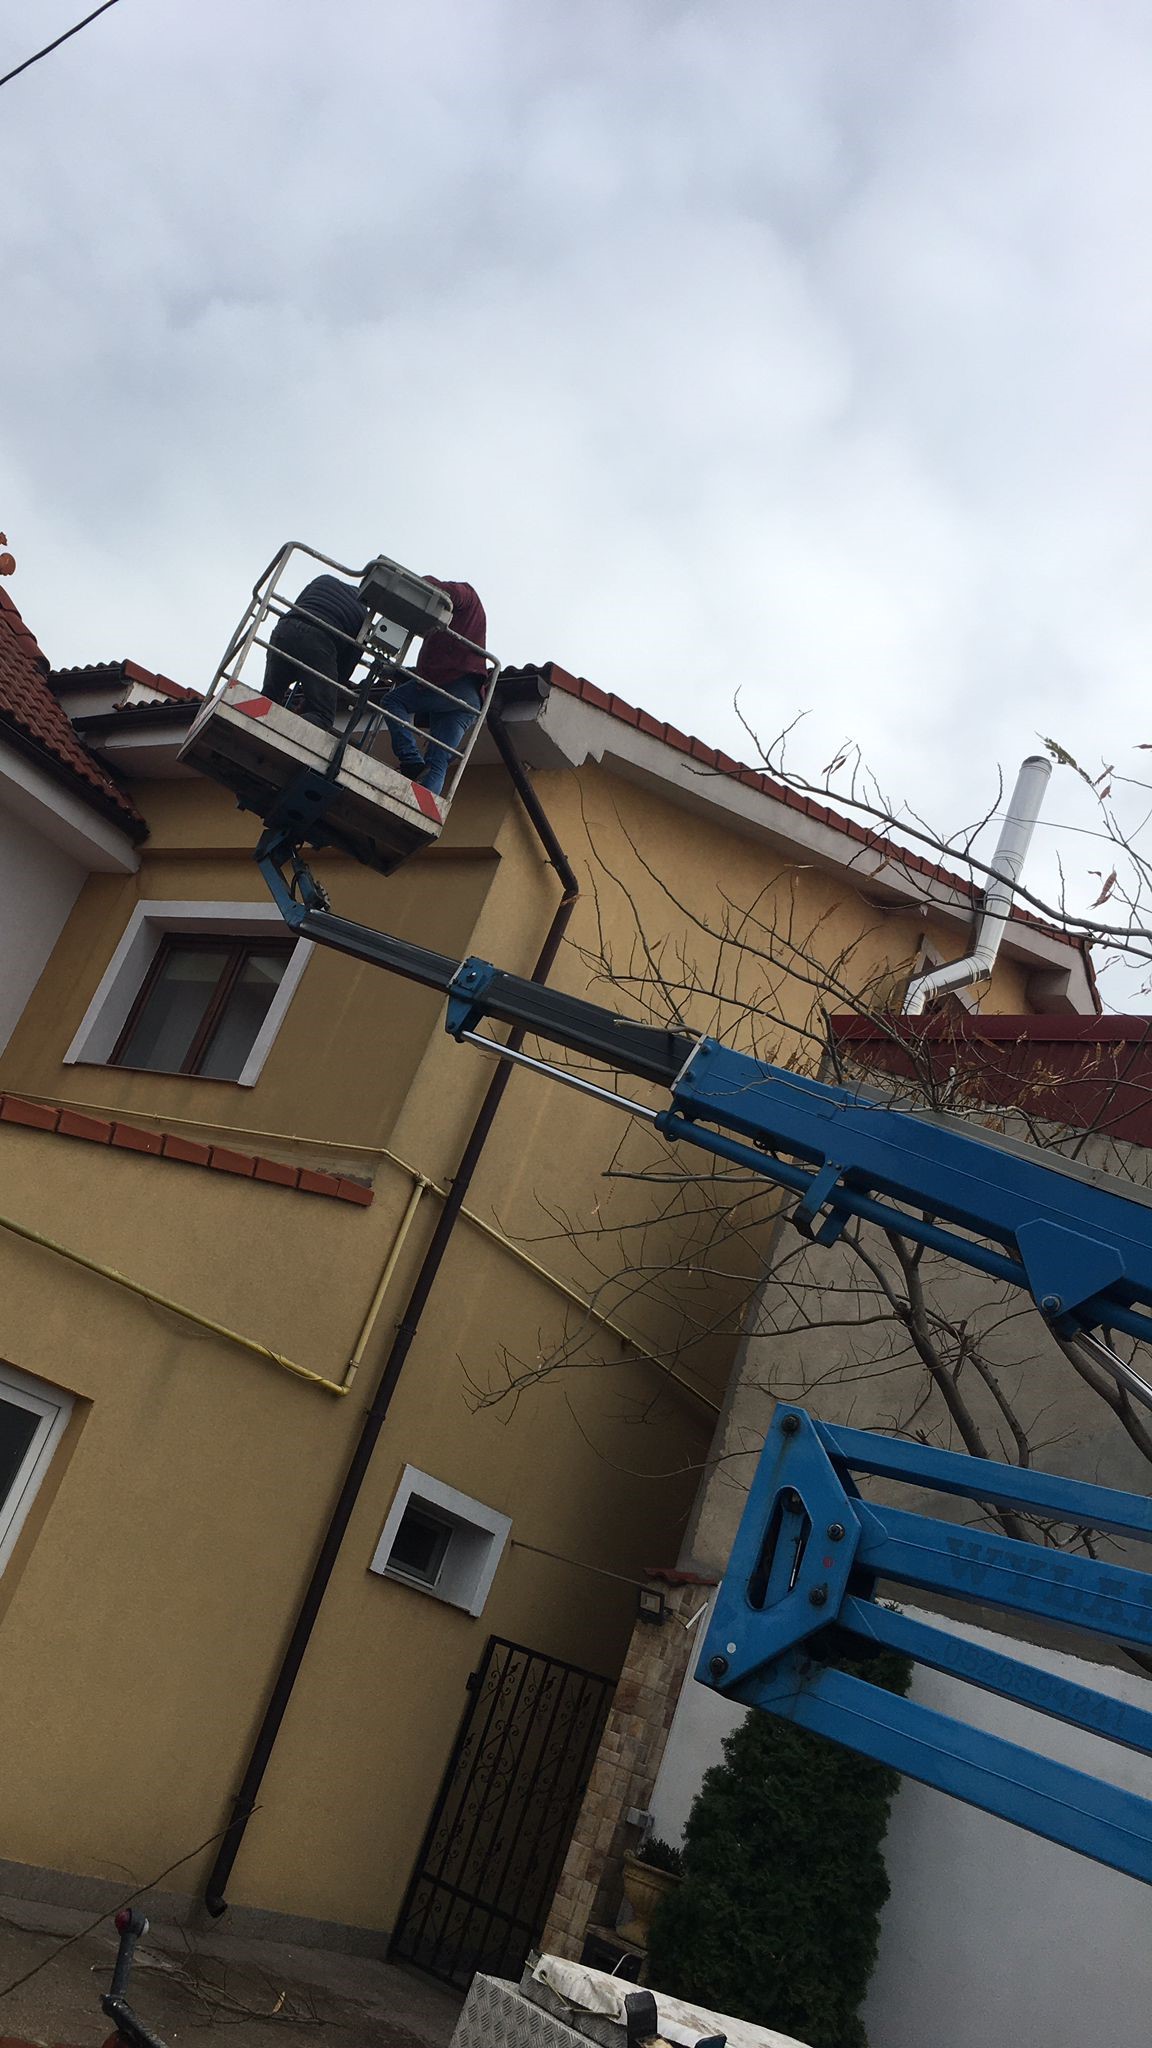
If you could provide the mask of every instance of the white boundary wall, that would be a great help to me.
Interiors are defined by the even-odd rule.
[[[893,1893],[883,1916],[880,1955],[864,2013],[872,2048],[1144,2048],[1152,2039],[1152,1889],[906,1779],[894,1803],[885,1853]],[[918,1670],[911,1697],[1152,1798],[1152,1761],[939,1674]],[[687,1678],[652,1799],[656,1832],[676,1842],[706,1768],[721,1757],[720,1743],[742,1714]],[[1150,1703],[1149,1680],[948,1620],[948,1629],[1143,1707]]]

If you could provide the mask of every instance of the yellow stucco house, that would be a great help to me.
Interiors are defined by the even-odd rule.
[[[434,996],[287,934],[251,860],[258,823],[176,759],[197,698],[128,661],[54,672],[10,600],[0,593],[0,844],[7,881],[0,919],[0,1884],[97,1904],[138,1883],[284,1919],[298,1937],[333,1924],[458,1979],[477,1960],[511,1969],[541,1929],[634,1624],[649,1569],[675,1565],[726,1388],[772,1205],[760,1194],[732,1228],[733,1196],[604,1107],[523,1071],[512,1075],[446,1038]],[[498,739],[484,735],[440,843],[387,880],[332,854],[315,864],[339,911],[456,956],[477,954],[591,997],[732,1032],[778,1058],[812,1059],[828,985],[839,1009],[966,945],[974,903],[964,884],[552,665],[505,676]],[[1094,1000],[1084,953],[1057,935],[1014,917],[995,976],[992,1008],[1088,1011]]]

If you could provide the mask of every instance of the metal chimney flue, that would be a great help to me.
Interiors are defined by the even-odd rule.
[[[904,1015],[920,1015],[931,1000],[988,978],[994,966],[1051,771],[1051,761],[1045,756],[1030,756],[1022,763],[992,860],[973,950],[962,959],[930,970],[911,981],[903,1005]]]

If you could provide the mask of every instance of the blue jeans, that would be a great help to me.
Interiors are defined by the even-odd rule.
[[[468,674],[443,685],[445,690],[462,701],[458,706],[417,680],[403,683],[388,693],[384,701],[384,720],[400,771],[438,795],[457,757],[447,750],[460,748],[479,711],[481,700],[481,679]],[[398,716],[425,728],[429,736],[422,755],[416,734],[398,722]]]

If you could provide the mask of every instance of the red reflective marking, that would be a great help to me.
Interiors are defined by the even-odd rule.
[[[264,696],[259,696],[245,702],[234,704],[233,708],[251,717],[258,718],[266,716],[273,707],[272,701]]]
[[[431,792],[417,783],[412,783],[412,789],[418,805],[424,814],[437,824],[442,823],[442,815],[435,797]]]

